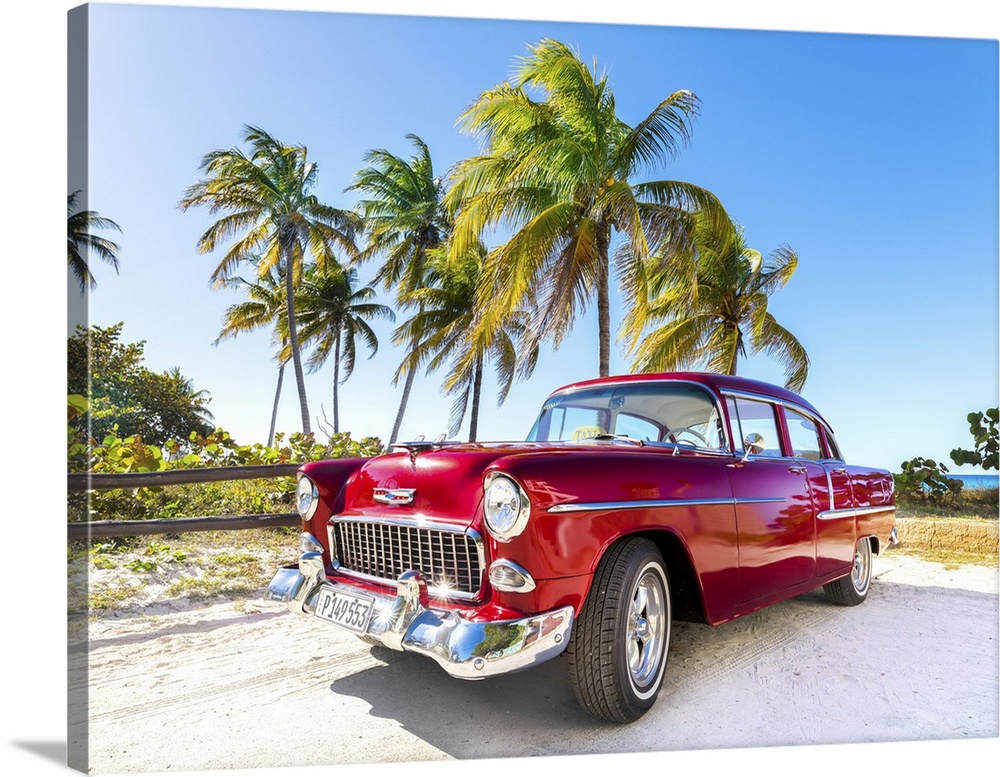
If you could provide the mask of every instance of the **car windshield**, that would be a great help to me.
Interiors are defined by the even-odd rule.
[[[720,449],[725,447],[725,435],[716,404],[710,394],[700,386],[684,383],[656,383],[611,384],[552,395],[546,402],[528,437],[528,441],[576,441],[622,437],[649,443],[684,444],[700,448]]]

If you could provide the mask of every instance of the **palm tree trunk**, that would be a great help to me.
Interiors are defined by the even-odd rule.
[[[273,445],[276,429],[276,421],[279,403],[283,380],[283,376],[286,362],[282,361],[279,367],[278,377],[272,410],[269,434],[267,445],[269,448]],[[283,341],[282,347],[285,346]]]
[[[311,434],[311,429],[304,379],[294,308],[294,297],[291,238],[279,235],[282,246],[282,253],[284,253],[287,318],[289,334],[288,338],[290,346],[302,419],[303,434]]]
[[[407,372],[400,404],[397,413],[389,440],[390,447],[397,439],[411,390],[416,368],[412,367]],[[410,348],[410,354],[416,349],[419,340],[415,337],[411,343]],[[424,305],[420,303],[418,315],[422,314],[424,310]]]
[[[415,372],[415,368],[407,371],[402,397],[393,426],[389,441],[390,446],[396,441],[405,411],[412,385]]]
[[[610,304],[609,281],[610,269],[609,265],[610,227],[598,227],[597,242],[599,261],[597,284],[597,305],[599,336],[599,377],[608,377],[610,373]]]
[[[469,442],[477,442],[478,426],[478,419],[480,404],[483,373],[483,357],[481,353],[476,360],[473,384],[472,404],[470,414],[470,425]]]
[[[737,326],[733,347],[726,374],[731,375],[737,375],[737,365],[739,353],[742,349],[742,334]]]
[[[340,332],[338,331],[336,337],[334,349],[334,369],[333,392],[333,428],[334,434],[339,434],[339,399],[338,395],[339,381],[340,340]]]

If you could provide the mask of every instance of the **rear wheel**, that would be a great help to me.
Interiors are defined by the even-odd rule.
[[[850,574],[824,585],[824,590],[830,599],[837,604],[847,606],[855,606],[864,602],[867,597],[871,582],[872,568],[872,559],[871,542],[867,537],[858,541],[855,550],[854,562]]]
[[[598,718],[623,723],[637,719],[652,706],[661,688],[667,661],[671,624],[671,607],[668,577],[662,557],[654,544],[642,537],[626,540],[611,548],[599,564],[588,598],[574,627],[567,655],[574,692],[582,706]]]

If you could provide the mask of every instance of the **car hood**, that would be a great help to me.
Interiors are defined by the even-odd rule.
[[[433,444],[409,444],[400,450],[365,461],[351,475],[344,487],[342,503],[335,506],[335,514],[363,519],[431,521],[463,528],[470,526],[478,530],[481,517],[484,476],[495,470],[511,474],[525,487],[535,507],[544,510],[560,503],[668,498],[700,498],[717,490],[728,493],[728,481],[719,482],[718,455],[661,445],[640,446],[612,440],[580,442],[516,442]],[[400,499],[389,504],[376,500],[378,490]],[[669,481],[663,479],[666,469],[672,474]]]
[[[348,481],[344,496],[343,515],[370,515],[434,519],[465,526],[472,524],[480,506],[484,473],[500,458],[566,451],[570,446],[554,443],[462,443],[442,445],[414,445],[368,460]],[[376,491],[388,491],[402,497],[399,503],[387,504],[376,499]],[[404,501],[410,498],[408,490],[413,490],[411,502]]]

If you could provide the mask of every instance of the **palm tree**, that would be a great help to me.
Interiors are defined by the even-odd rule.
[[[272,268],[257,284],[237,277],[230,280],[231,285],[237,285],[246,292],[248,299],[227,308],[224,314],[223,327],[214,345],[243,333],[254,331],[266,327],[274,327],[276,339],[280,339],[281,351],[287,344],[287,320],[285,315],[286,299],[282,281],[282,272],[277,268]],[[271,446],[275,437],[277,413],[287,358],[282,358],[280,351],[277,359],[279,363],[276,387],[272,409],[267,446]]]
[[[610,366],[610,278],[615,234],[623,237],[614,253],[614,266],[629,302],[641,284],[633,278],[646,258],[652,255],[668,258],[684,243],[692,212],[705,209],[721,218],[722,209],[714,195],[699,186],[675,181],[634,182],[641,169],[666,165],[689,139],[699,103],[690,91],[675,91],[632,128],[616,115],[614,97],[606,76],[598,77],[569,46],[545,38],[515,65],[513,83],[505,82],[483,93],[459,118],[462,128],[482,141],[485,151],[456,165],[448,203],[458,208],[452,248],[459,257],[490,228],[505,227],[513,233],[507,243],[490,253],[478,301],[485,311],[479,326],[489,328],[535,289],[539,294],[539,314],[532,327],[535,339],[551,339],[556,348],[595,296],[599,327],[599,375],[607,376]]]
[[[317,180],[318,166],[308,160],[306,147],[284,144],[258,127],[245,126],[243,141],[251,146],[249,156],[239,149],[214,150],[203,158],[200,168],[206,176],[189,187],[178,207],[184,210],[199,205],[207,207],[210,213],[226,214],[211,226],[198,241],[199,252],[210,253],[229,237],[237,236],[210,277],[216,285],[224,285],[240,262],[259,256],[258,270],[262,277],[273,268],[281,269],[284,277],[289,348],[295,374],[304,433],[311,434],[294,303],[294,292],[308,253],[320,267],[337,266],[334,247],[343,248],[352,256],[358,253],[354,241],[359,224],[355,214],[322,204],[312,192]]]
[[[307,270],[296,297],[296,304],[300,312],[302,343],[312,345],[314,349],[307,364],[311,372],[320,369],[332,353],[334,366],[333,389],[333,431],[339,434],[339,386],[349,378],[355,367],[358,337],[369,348],[372,357],[377,351],[378,341],[376,334],[367,321],[373,319],[396,320],[391,308],[371,301],[378,295],[371,286],[357,287],[357,269],[343,269],[338,266],[330,266],[324,269],[312,267]]]
[[[211,400],[210,393],[206,390],[195,390],[193,380],[184,376],[178,366],[174,366],[162,374],[171,382],[178,396],[187,407],[188,412],[196,422],[210,429],[215,418],[206,406]]]
[[[86,257],[88,253],[92,252],[109,264],[119,273],[119,262],[117,254],[120,249],[117,244],[105,238],[93,234],[93,229],[111,229],[121,232],[119,225],[110,219],[101,216],[95,211],[77,211],[78,201],[81,191],[79,190],[68,195],[67,205],[68,215],[68,264],[79,282],[82,295],[88,286],[92,290],[96,288],[97,283],[88,265]]]
[[[454,395],[449,427],[449,436],[456,435],[468,409],[470,418],[469,441],[477,441],[479,412],[485,363],[492,362],[498,377],[498,407],[505,401],[515,377],[529,377],[535,367],[538,351],[537,347],[527,346],[529,351],[523,352],[530,316],[525,310],[513,311],[499,319],[499,325],[486,331],[476,327],[480,313],[476,301],[486,249],[480,244],[457,262],[448,260],[443,248],[429,253],[427,277],[428,286],[409,292],[404,298],[419,310],[395,331],[395,344],[412,343],[410,350],[397,372],[414,372],[423,364],[429,372],[451,365],[443,386],[445,393]]]
[[[769,297],[785,285],[795,271],[798,261],[796,253],[787,246],[778,247],[765,261],[760,252],[748,247],[742,228],[733,223],[725,233],[703,223],[693,233],[697,252],[695,285],[691,285],[687,276],[669,267],[649,272],[651,299],[641,314],[633,313],[626,323],[635,353],[632,369],[638,372],[658,372],[699,365],[715,373],[736,374],[739,359],[751,354],[764,353],[777,359],[784,368],[787,388],[800,392],[808,375],[809,359],[801,343],[774,319],[767,309]],[[643,340],[640,331],[649,324],[656,327]]]
[[[368,196],[356,205],[364,221],[368,244],[361,256],[365,259],[380,255],[385,258],[373,281],[387,289],[396,289],[397,307],[404,309],[406,294],[424,286],[428,252],[444,244],[450,231],[450,220],[443,207],[444,190],[442,180],[435,175],[428,147],[417,135],[409,134],[408,138],[415,147],[415,154],[408,160],[381,149],[368,152],[363,159],[369,165],[356,173],[354,183],[347,191],[361,191]],[[395,375],[394,384],[403,376],[404,382],[403,392],[389,440],[390,446],[397,438],[408,401],[414,377],[413,369]]]

